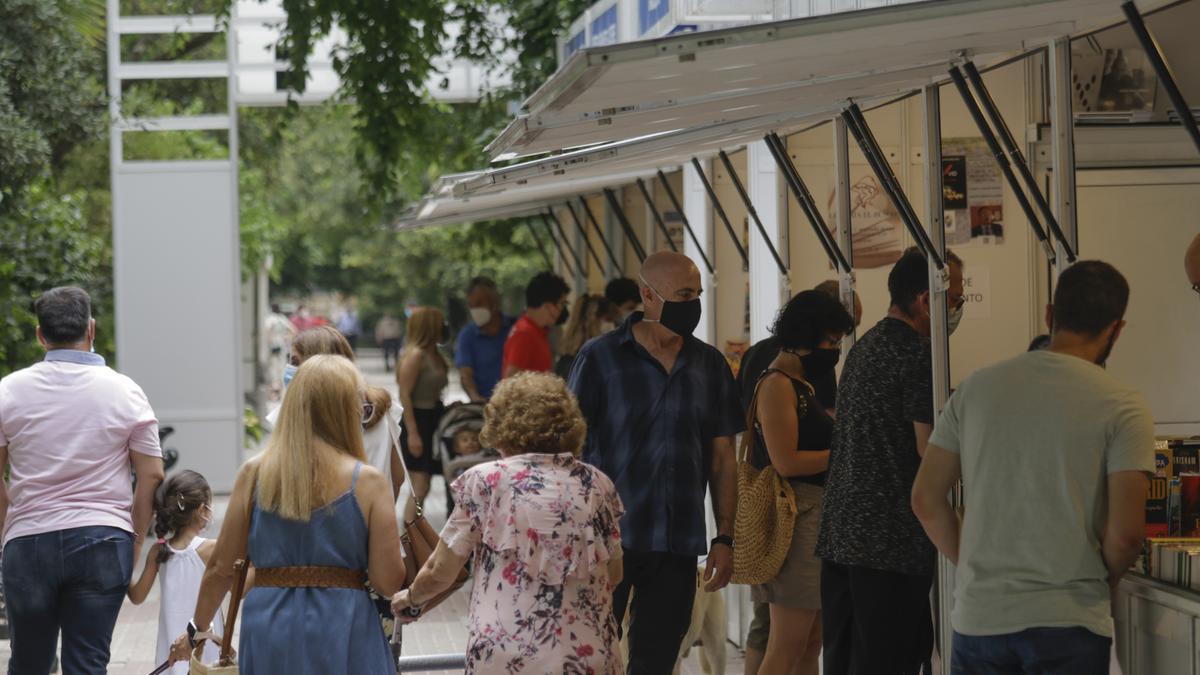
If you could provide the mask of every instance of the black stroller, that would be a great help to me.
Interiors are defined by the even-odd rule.
[[[461,455],[456,452],[455,438],[461,431],[472,431],[478,433],[484,422],[484,405],[480,403],[463,403],[451,406],[444,413],[435,434],[434,460],[441,464],[447,486],[473,466],[498,459],[500,454],[493,449],[481,448],[476,452]],[[447,490],[448,514],[453,506],[449,490]]]

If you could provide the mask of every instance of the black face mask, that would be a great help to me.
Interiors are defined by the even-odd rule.
[[[700,321],[702,312],[701,300],[697,298],[689,301],[664,301],[662,313],[658,323],[680,337],[691,337]]]
[[[569,307],[564,306],[561,313],[556,321],[556,325],[560,326],[566,324],[569,318]]]
[[[840,350],[836,349],[828,349],[818,348],[807,354],[799,357],[806,374],[814,377],[822,375],[834,369],[840,359]]]

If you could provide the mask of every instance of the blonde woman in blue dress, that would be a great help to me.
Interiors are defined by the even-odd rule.
[[[405,576],[390,480],[365,462],[362,434],[366,387],[354,365],[342,356],[319,355],[304,361],[287,390],[276,429],[264,454],[246,463],[237,477],[228,512],[201,585],[193,625],[198,632],[207,630],[220,602],[234,580],[234,561],[248,557],[255,568],[255,581],[242,606],[239,666],[242,675],[272,673],[307,674],[352,673],[364,675],[391,674],[396,670],[375,609],[367,594],[366,581],[383,596],[398,592]],[[171,658],[185,661],[191,653],[191,641],[186,633],[175,640]]]

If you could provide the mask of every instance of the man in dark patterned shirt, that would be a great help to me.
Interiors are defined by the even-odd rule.
[[[614,592],[614,610],[619,626],[633,591],[629,644],[628,672],[632,675],[661,675],[673,671],[681,643],[689,626],[696,589],[697,556],[708,553],[704,590],[713,593],[726,585],[732,573],[732,535],[736,496],[734,437],[744,426],[736,386],[729,367],[720,351],[691,336],[701,317],[699,270],[686,256],[661,251],[647,258],[641,272],[641,299],[646,312],[634,312],[619,329],[588,342],[578,354],[569,381],[589,426],[583,459],[604,471],[613,481],[627,510],[620,523],[624,553],[624,579]],[[707,488],[711,488],[719,537],[707,542],[704,508]]]
[[[823,672],[827,675],[916,675],[931,653],[933,636],[930,596],[936,553],[910,506],[911,490],[933,422],[930,328],[931,303],[926,259],[912,248],[895,264],[887,281],[892,304],[886,317],[861,338],[847,356],[838,390],[837,413],[816,553],[823,560],[821,585],[824,632]],[[962,262],[949,252],[950,284],[947,300],[950,307],[960,308],[963,295]]]

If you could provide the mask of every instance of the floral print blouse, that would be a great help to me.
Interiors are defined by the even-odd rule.
[[[622,555],[619,521],[624,509],[611,481],[601,471],[566,454],[524,454],[473,467],[452,484],[456,506],[441,534],[442,541],[461,557],[474,556],[474,579],[470,604],[466,672],[476,674],[545,674],[614,675],[624,672],[613,612],[607,562]]]

